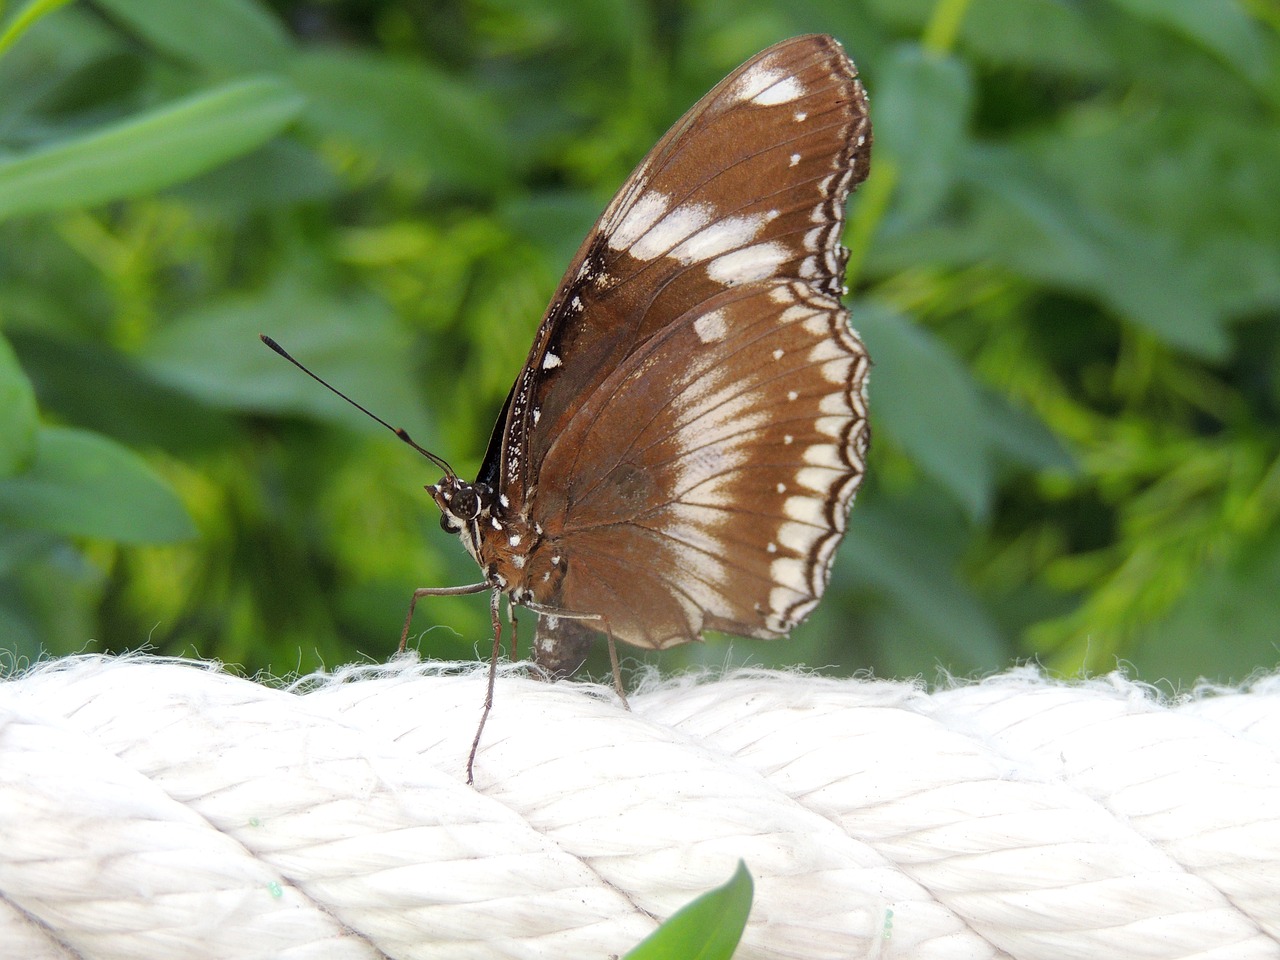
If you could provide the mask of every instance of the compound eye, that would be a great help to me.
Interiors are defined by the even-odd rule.
[[[470,486],[458,488],[449,504],[450,512],[459,519],[466,520],[474,519],[480,513],[480,500],[475,490]]]

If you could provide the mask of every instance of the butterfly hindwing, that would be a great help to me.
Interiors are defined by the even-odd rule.
[[[830,563],[864,467],[867,436],[864,391],[868,362],[838,300],[795,281],[774,281],[738,287],[681,316],[611,373],[551,446],[540,478],[538,516],[569,562],[561,600],[567,610],[588,610],[603,597],[611,597],[610,627],[616,637],[647,648],[694,640],[707,627],[760,638],[784,635],[813,608],[826,585]]]

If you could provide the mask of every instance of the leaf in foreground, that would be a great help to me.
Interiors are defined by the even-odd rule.
[[[673,915],[657,930],[626,955],[626,960],[729,960],[739,942],[749,914],[753,895],[753,881],[744,864],[741,860],[733,877],[724,885],[700,896]]]

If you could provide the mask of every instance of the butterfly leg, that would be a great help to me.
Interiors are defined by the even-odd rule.
[[[473,785],[473,768],[482,734],[493,704],[496,675],[496,668],[500,652],[501,626],[500,608],[501,590],[493,589],[491,596],[491,621],[493,629],[493,644],[490,661],[487,688],[482,713],[469,754],[467,764],[467,785]]]
[[[608,619],[600,614],[574,614],[530,602],[524,605],[541,616],[553,618],[554,628],[545,621],[539,620],[539,634],[535,636],[534,659],[552,680],[565,678],[577,670],[585,658],[590,642],[602,628],[607,639],[615,688],[625,709],[630,710],[622,680],[615,640]],[[551,644],[551,651],[545,655],[539,646],[539,635]],[[583,629],[583,624],[591,624],[591,630]]]
[[[606,618],[604,622],[606,631],[608,646],[614,681],[615,689],[621,700],[624,707],[627,711],[631,709],[625,693],[620,670],[619,658],[616,647],[616,643]]]
[[[518,637],[518,621],[515,612],[515,605],[508,597],[508,619],[511,626],[511,637],[509,655],[509,660],[513,663],[517,661],[518,657],[517,641]]]
[[[431,596],[456,596],[473,594],[491,588],[491,584],[484,582],[454,587],[420,588],[414,590],[411,599],[397,653],[405,652],[413,615],[417,601],[422,597]]]

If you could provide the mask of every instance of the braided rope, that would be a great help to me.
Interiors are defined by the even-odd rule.
[[[576,683],[543,684],[505,668],[476,767],[476,789],[464,786],[464,766],[485,686],[483,670],[409,661],[344,669],[281,689],[228,675],[215,666],[150,658],[56,660],[0,684],[0,955],[35,958],[600,958],[623,953],[692,897],[725,881],[741,857],[756,878],[756,901],[738,958],[1280,958],[1280,676],[1172,701],[1120,677],[1057,684],[1028,669],[931,693],[911,684],[745,671],[720,679],[643,680],[626,714],[607,689]]]

